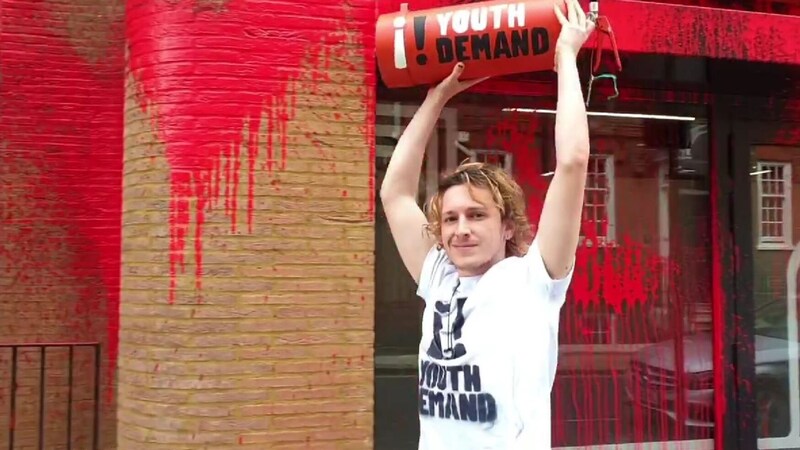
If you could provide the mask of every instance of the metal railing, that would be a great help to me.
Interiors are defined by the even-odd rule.
[[[93,384],[93,412],[92,449],[97,450],[99,443],[99,426],[101,347],[99,343],[93,342],[65,342],[61,343],[0,343],[0,352],[10,349],[10,379],[7,385],[10,389],[9,401],[10,405],[8,428],[8,450],[15,450],[15,431],[17,419],[17,402],[18,374],[20,350],[25,349],[38,349],[39,354],[38,419],[38,449],[45,449],[45,419],[47,360],[47,350],[55,348],[68,348],[66,424],[66,434],[63,438],[68,450],[72,449],[73,434],[72,417],[76,349],[89,348],[93,350],[94,375]],[[0,379],[0,384],[5,381]]]

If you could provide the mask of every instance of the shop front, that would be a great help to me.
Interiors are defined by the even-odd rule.
[[[800,199],[792,199],[792,186],[800,181],[800,109],[798,105],[800,66],[800,17],[786,5],[681,5],[602,0],[601,7],[612,23],[622,63],[620,72],[607,45],[602,55],[589,48],[580,61],[584,83],[589,82],[592,57],[602,56],[602,63],[594,80],[588,105],[592,147],[577,268],[561,319],[559,369],[552,395],[554,448],[672,448],[695,449],[800,449],[800,375],[798,356],[797,274],[800,269],[800,217],[793,221]],[[440,118],[438,129],[429,142],[420,183],[420,204],[435,191],[437,175],[467,159],[494,162],[514,174],[526,191],[531,221],[535,226],[554,165],[555,73],[531,73],[491,79],[453,100]],[[403,269],[380,206],[376,201],[375,238],[375,449],[416,449],[417,432],[416,359],[422,305],[410,276]],[[389,89],[378,82],[376,117],[376,184],[378,188],[397,139],[423,98],[424,89]],[[411,2],[410,10],[436,6],[429,2]],[[400,6],[386,1],[380,13]]]

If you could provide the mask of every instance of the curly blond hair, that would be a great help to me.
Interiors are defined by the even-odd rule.
[[[532,236],[531,228],[527,215],[524,194],[522,189],[504,169],[493,165],[477,162],[464,162],[448,175],[443,176],[439,183],[437,193],[427,202],[426,211],[428,222],[425,229],[441,242],[442,203],[444,194],[449,188],[464,184],[469,186],[488,189],[491,193],[496,207],[499,209],[501,220],[511,222],[514,232],[512,238],[506,241],[506,256],[522,256],[527,252]]]

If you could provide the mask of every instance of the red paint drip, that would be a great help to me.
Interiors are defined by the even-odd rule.
[[[662,290],[661,281],[665,260],[637,241],[625,236],[612,245],[603,245],[592,227],[584,227],[586,239],[584,244],[579,247],[576,256],[576,269],[571,287],[573,301],[587,306],[598,305],[600,301],[618,312],[622,312],[624,308],[646,303]],[[596,263],[603,260],[602,264]]]
[[[527,200],[527,212],[534,229],[540,215],[548,182],[546,178],[542,176],[542,166],[541,149],[531,146],[541,125],[536,116],[525,114],[508,114],[504,119],[489,127],[487,139],[487,148],[496,148],[513,154],[515,176],[525,192]]]
[[[169,303],[175,302],[176,277],[184,272],[187,232],[194,221],[195,289],[202,290],[204,217],[217,206],[221,198],[233,233],[238,233],[240,182],[246,182],[246,210],[247,232],[253,232],[255,170],[260,167],[270,172],[286,169],[289,151],[288,124],[296,118],[296,90],[300,88],[313,94],[316,82],[330,82],[330,59],[347,59],[346,33],[356,31],[364,45],[372,43],[375,10],[372,2],[362,1],[348,7],[337,4],[314,4],[315,15],[298,14],[298,5],[292,3],[228,1],[222,11],[197,11],[195,1],[150,0],[129,2],[127,6],[127,32],[130,67],[137,81],[141,106],[152,115],[157,136],[165,145],[171,172],[170,235],[170,276]],[[348,68],[367,73],[366,84],[360,90],[369,111],[374,109],[374,73],[371,51],[364,50],[364,66]],[[365,134],[371,158],[374,158],[374,115],[367,114]],[[245,159],[246,180],[242,180],[242,154]],[[371,196],[374,190],[374,174],[370,172]],[[351,29],[344,28],[346,21],[352,22]]]
[[[733,245],[729,245],[728,234],[719,223],[719,185],[720,181],[717,164],[711,164],[710,176],[711,180],[710,186],[711,226],[712,268],[712,287],[711,285],[713,328],[713,350],[714,422],[719,425],[714,427],[714,441],[716,450],[723,450],[725,428],[722,426],[727,409],[725,382],[725,370],[724,344],[727,325],[725,319],[726,297],[723,282],[725,272],[722,258]],[[709,145],[716,141],[716,136],[709,140]]]

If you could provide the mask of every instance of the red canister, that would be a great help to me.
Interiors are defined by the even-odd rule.
[[[563,0],[531,0],[514,2],[493,0],[484,2],[415,11],[409,11],[404,3],[399,12],[381,15],[376,24],[376,52],[381,78],[388,87],[394,88],[436,83],[448,76],[457,62],[463,61],[466,65],[461,79],[468,79],[533,71],[552,70],[554,65],[555,45],[561,26],[552,6],[557,3],[566,17],[566,7]]]

